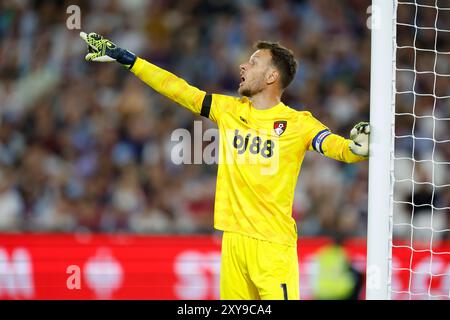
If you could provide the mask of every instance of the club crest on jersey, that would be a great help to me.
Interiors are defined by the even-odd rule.
[[[287,121],[278,121],[274,122],[274,130],[277,135],[280,136],[285,132],[287,125]]]

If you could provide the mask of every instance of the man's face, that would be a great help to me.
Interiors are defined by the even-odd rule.
[[[265,89],[268,85],[267,80],[267,75],[271,70],[272,63],[272,59],[270,51],[266,49],[260,49],[253,53],[248,62],[244,63],[240,65],[240,71],[241,81],[239,85],[238,91],[241,96],[251,97]]]

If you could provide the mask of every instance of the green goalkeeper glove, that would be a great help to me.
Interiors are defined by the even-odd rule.
[[[129,69],[131,68],[136,60],[136,55],[130,51],[120,48],[110,41],[95,33],[91,33],[87,34],[84,32],[80,32],[80,37],[87,43],[88,47],[88,53],[85,57],[85,61],[105,62],[109,62],[116,61],[120,63],[125,67]]]
[[[367,157],[369,154],[369,144],[370,126],[368,122],[360,122],[351,130],[350,135],[351,142],[349,146],[351,151],[355,154],[361,156]]]

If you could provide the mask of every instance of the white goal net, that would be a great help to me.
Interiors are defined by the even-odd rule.
[[[450,299],[450,51],[450,0],[395,0],[394,19],[394,37],[393,106],[395,117],[392,129],[394,150],[391,156],[391,181],[392,187],[391,202],[392,214],[390,218],[391,246],[390,273],[388,279],[388,294],[391,299]]]

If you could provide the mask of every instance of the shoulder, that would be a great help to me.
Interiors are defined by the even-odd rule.
[[[297,111],[299,118],[304,120],[313,119],[314,117],[310,111]]]
[[[247,103],[249,103],[249,99],[246,97],[240,97],[229,95],[228,95],[213,93],[212,96],[214,102],[222,103],[223,102],[240,104]]]
[[[218,94],[212,94],[212,104],[222,109],[231,110],[236,107],[238,106],[242,106],[243,104],[248,105],[249,105],[249,99],[246,97],[240,97],[228,95]]]
[[[213,93],[213,94],[209,95],[210,97],[207,103],[210,109],[209,118],[217,123],[222,116],[222,114],[233,114],[237,112],[237,110],[242,110],[245,105],[249,106],[249,102],[248,98]]]
[[[299,132],[312,131],[310,130],[314,131],[326,129],[326,126],[321,123],[318,119],[314,117],[313,113],[311,111],[303,110],[305,111],[300,111],[290,108],[292,115],[291,119],[295,122],[296,126],[298,126]]]
[[[306,122],[310,122],[314,120],[316,120],[310,111],[302,111],[296,110],[288,106],[287,105],[285,109],[284,109],[287,116],[296,122],[300,125],[304,124]]]
[[[317,124],[318,120],[313,116],[312,112],[308,111],[297,111],[298,115],[299,122],[304,125],[306,124],[310,124],[313,125]]]

